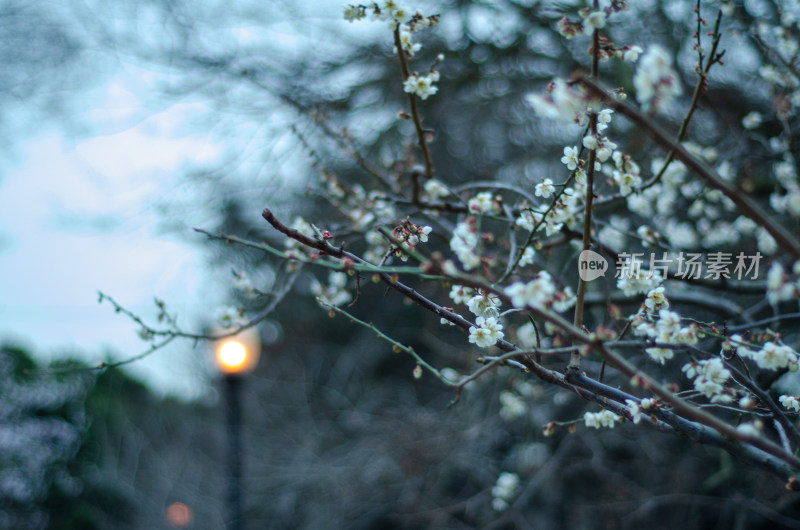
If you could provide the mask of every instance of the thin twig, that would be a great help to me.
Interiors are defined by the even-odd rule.
[[[425,177],[428,179],[433,178],[433,166],[428,148],[424,130],[422,126],[417,104],[416,97],[413,93],[409,92],[408,97],[412,118],[417,136],[419,145],[423,160],[425,169]],[[410,74],[406,61],[405,52],[401,43],[399,25],[396,25],[393,33],[395,45],[401,67],[402,79],[404,83],[409,78]],[[419,176],[417,172],[412,171],[412,202],[416,204],[419,200],[420,196],[420,189]]]

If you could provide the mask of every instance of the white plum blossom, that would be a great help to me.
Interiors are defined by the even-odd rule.
[[[419,227],[419,232],[418,230],[417,236],[420,242],[428,242],[429,236],[432,231],[432,227],[426,225],[426,226]]]
[[[502,391],[499,396],[499,399],[501,403],[501,408],[499,413],[501,418],[506,421],[510,421],[522,417],[527,413],[528,409],[526,402],[517,393],[510,391]]]
[[[645,350],[648,355],[655,361],[663,365],[666,360],[670,360],[674,357],[674,353],[672,349],[661,347],[650,347]]]
[[[598,113],[597,118],[597,127],[598,131],[603,131],[608,128],[608,125],[611,121],[611,115],[615,112],[611,109],[603,109]]]
[[[744,358],[752,358],[755,352],[750,349],[744,341],[740,334],[733,334],[723,345],[723,350],[733,349],[740,356]]]
[[[623,61],[628,62],[635,62],[638,60],[639,56],[644,50],[639,46],[634,45],[630,47],[626,46],[623,52],[622,57]]]
[[[742,424],[737,425],[736,429],[740,434],[744,434],[749,436],[753,436],[757,437],[761,435],[761,428],[763,427],[758,419],[756,422],[740,423]]]
[[[365,18],[366,16],[365,8],[362,6],[353,5],[349,5],[344,7],[344,18],[349,22],[351,22]]]
[[[504,333],[502,331],[503,327],[495,317],[483,318],[485,317],[477,317],[476,322],[477,326],[470,326],[468,341],[475,344],[479,347],[487,348],[493,346],[496,342],[504,337]]]
[[[603,137],[601,141],[597,150],[597,159],[601,162],[605,162],[613,155],[614,151],[618,147],[616,143],[612,142],[607,138]]]
[[[644,269],[640,269],[636,271],[628,269],[621,274],[617,282],[617,288],[621,289],[626,296],[631,296],[637,294],[644,294],[655,288],[662,283],[663,279],[659,271],[650,272]]]
[[[645,398],[641,400],[640,405],[643,410],[648,410],[655,407],[656,405],[656,399],[652,398]]]
[[[656,324],[656,328],[660,334],[671,335],[677,333],[680,329],[680,323],[681,325],[680,317],[676,312],[665,309],[661,309],[658,313],[658,320]]]
[[[651,312],[656,312],[661,309],[665,309],[669,307],[669,302],[664,294],[665,288],[662,286],[648,292],[647,297],[644,303],[645,307]]]
[[[751,353],[752,358],[760,368],[774,370],[783,368],[787,368],[791,365],[797,366],[798,358],[797,353],[790,347],[785,345],[781,345],[768,341],[763,346],[761,350]]]
[[[433,200],[440,199],[446,197],[450,194],[449,190],[437,179],[428,179],[425,183],[423,187],[426,194]]]
[[[489,192],[479,193],[468,201],[468,207],[470,212],[479,214],[486,213],[492,213],[497,211],[497,206],[491,193]]]
[[[474,288],[458,285],[453,285],[449,294],[449,297],[457,304],[466,304],[474,295]]]
[[[777,243],[770,233],[763,227],[759,227],[756,232],[756,241],[758,250],[764,254],[771,255],[775,253],[778,249]]]
[[[688,249],[696,247],[698,243],[698,237],[694,229],[690,223],[684,222],[680,223],[673,219],[668,219],[663,233],[671,245],[675,248]]]
[[[658,312],[658,318],[654,323],[647,320],[645,315],[642,311],[633,318],[633,331],[638,336],[646,336],[662,344],[696,344],[699,339],[700,329],[695,323],[685,327],[681,327],[680,315],[667,309],[668,304],[664,297],[663,306]],[[661,364],[674,357],[674,350],[665,346],[653,346],[644,350],[652,359]],[[660,296],[654,289],[652,303],[655,308]]]
[[[572,147],[566,146],[563,151],[564,155],[561,159],[561,162],[566,165],[569,170],[574,170],[578,167],[579,163],[578,155],[579,151],[576,147]]]
[[[547,272],[541,271],[537,278],[527,283],[516,282],[504,289],[505,294],[511,298],[511,303],[516,308],[520,308],[531,307],[539,309],[546,308],[553,300],[556,290],[551,277]]]
[[[573,89],[562,79],[556,79],[548,86],[548,96],[543,96],[536,94],[529,94],[526,98],[527,102],[540,117],[573,123],[576,116],[581,115],[585,112],[585,103],[583,97],[580,93]]]
[[[793,410],[796,412],[800,412],[800,401],[797,397],[788,395],[782,395],[778,398],[781,404],[785,409]]]
[[[652,108],[657,111],[663,110],[674,96],[680,95],[681,91],[678,78],[672,66],[672,59],[668,52],[659,46],[652,45],[640,59],[633,80],[637,99],[646,110]]]
[[[492,293],[482,291],[470,298],[467,302],[468,309],[476,316],[489,317],[495,317],[499,316],[499,307],[501,306],[501,302],[498,296]]]
[[[480,257],[477,253],[477,248],[479,240],[474,223],[468,219],[458,224],[453,232],[453,236],[450,242],[450,247],[457,256],[466,270],[471,270],[477,267],[480,263]]]
[[[643,246],[651,248],[656,246],[661,237],[659,233],[650,227],[646,225],[642,225],[636,230],[637,235],[642,241]]]
[[[552,306],[556,312],[564,312],[574,306],[577,301],[577,297],[570,286],[566,286],[563,291],[554,294]]]
[[[238,324],[241,320],[240,310],[229,306],[225,306],[220,308],[217,312],[216,317],[217,322],[221,327],[226,329],[231,328]]]
[[[724,384],[731,376],[730,371],[725,368],[723,362],[720,358],[716,357],[708,360],[702,360],[696,363],[689,363],[683,366],[682,370],[688,378],[693,379],[694,388],[698,391],[702,393],[713,402],[724,401],[728,401],[732,398],[724,394]]]
[[[605,27],[606,23],[606,13],[603,11],[595,11],[588,14],[583,20],[584,35],[591,35],[595,29],[601,29]]]
[[[611,215],[606,226],[599,231],[597,235],[598,240],[606,246],[618,251],[623,248],[626,240],[625,232],[630,229],[630,220],[616,215]]]
[[[600,429],[601,427],[614,428],[615,424],[623,419],[616,414],[608,410],[604,410],[596,413],[586,412],[584,415],[584,420],[586,428],[591,428]]]
[[[763,118],[761,114],[757,112],[749,112],[742,120],[742,125],[745,129],[752,130],[757,128],[762,124]]]
[[[491,491],[493,499],[492,506],[495,511],[505,511],[509,506],[509,502],[516,493],[519,488],[519,477],[514,473],[504,472],[500,474],[495,485]]]
[[[421,44],[412,41],[412,35],[411,31],[407,27],[403,27],[399,33],[400,42],[403,50],[409,57],[413,57],[414,53],[415,53],[421,49]]]
[[[638,174],[618,171],[613,171],[613,178],[615,182],[620,188],[620,194],[623,196],[628,196],[642,185],[642,179]]]
[[[627,407],[627,409],[631,415],[632,420],[634,424],[638,424],[641,420],[642,416],[642,411],[644,408],[642,405],[633,400],[627,399],[625,400]],[[642,399],[642,404],[644,401]]]
[[[439,88],[433,85],[434,81],[430,76],[420,76],[417,74],[411,74],[405,81],[403,85],[404,92],[417,95],[420,99],[425,100],[430,96],[436,94]]]
[[[543,181],[535,186],[535,195],[541,197],[545,199],[549,198],[556,190],[552,180],[546,177]]]
[[[523,252],[519,260],[518,264],[520,267],[524,267],[533,263],[535,258],[535,249],[531,246],[527,246]]]
[[[528,209],[522,210],[519,217],[516,219],[515,224],[531,232],[535,227],[539,223],[545,218],[543,214],[529,208]]]
[[[536,330],[534,326],[530,321],[518,327],[516,334],[521,347],[526,348],[534,348],[539,346],[537,339]]]
[[[777,262],[773,262],[767,274],[767,299],[771,305],[775,305],[783,301],[792,300],[797,294],[795,287],[789,280],[785,270],[781,264]]]

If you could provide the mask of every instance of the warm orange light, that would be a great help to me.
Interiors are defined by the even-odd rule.
[[[185,527],[192,521],[192,513],[190,508],[186,504],[179,502],[175,502],[168,506],[166,510],[166,520],[173,526],[179,528]]]
[[[260,350],[260,342],[257,330],[250,328],[234,336],[221,339],[214,343],[215,359],[217,367],[221,372],[231,375],[249,373],[254,369],[258,361]]]
[[[247,352],[245,346],[239,342],[234,340],[232,340],[222,343],[218,350],[218,359],[221,367],[230,371],[237,371],[243,367],[247,360]]]

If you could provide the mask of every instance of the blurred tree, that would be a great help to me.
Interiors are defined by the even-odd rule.
[[[0,5],[0,62],[3,66],[3,74],[0,78],[0,146],[6,149],[22,135],[38,132],[42,119],[69,118],[69,103],[76,98],[91,80],[99,80],[101,71],[99,56],[94,56],[94,63],[89,71],[87,43],[83,38],[76,23],[74,11],[67,5],[59,6],[21,0],[7,0]]]
[[[6,344],[0,350],[0,396],[4,405],[0,432],[0,528],[18,530],[47,528],[61,530],[161,528],[166,527],[165,510],[174,501],[188,505],[198,525],[192,527],[221,526],[223,480],[220,462],[224,462],[222,438],[222,420],[215,411],[207,406],[157,398],[142,384],[133,380],[118,369],[108,369],[98,376],[81,363],[62,360],[47,368],[38,367],[23,349]]]

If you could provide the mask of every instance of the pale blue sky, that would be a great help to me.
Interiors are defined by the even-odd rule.
[[[97,304],[98,289],[145,316],[155,316],[154,295],[169,301],[187,325],[207,316],[197,309],[222,302],[225,290],[209,290],[207,280],[209,273],[200,253],[177,238],[159,233],[159,217],[154,207],[188,165],[213,161],[224,149],[217,139],[192,127],[191,118],[204,109],[198,104],[176,104],[157,111],[147,99],[146,72],[123,69],[83,100],[83,119],[95,134],[82,139],[71,139],[63,134],[56,123],[45,124],[40,133],[15,144],[11,167],[7,166],[0,182],[0,269],[0,338],[17,340],[46,359],[72,352],[91,362],[103,360],[108,353],[119,359],[142,352],[147,346],[137,337],[135,326],[108,306]],[[147,379],[164,390],[169,389],[182,393],[196,388],[195,376],[201,365],[188,345],[178,345],[132,367],[134,373],[146,374]]]

